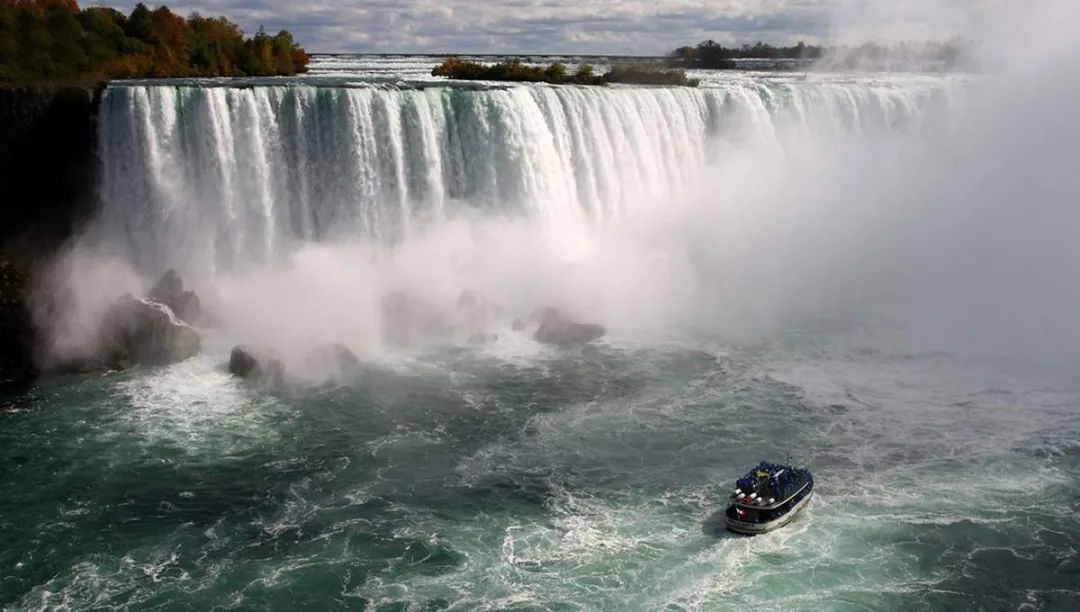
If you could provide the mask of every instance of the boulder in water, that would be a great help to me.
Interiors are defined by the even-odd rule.
[[[317,348],[309,353],[304,360],[304,365],[309,369],[334,374],[359,364],[359,358],[344,344],[334,343]]]
[[[603,337],[606,332],[605,328],[599,324],[579,323],[574,321],[558,309],[550,306],[544,306],[537,309],[533,314],[533,318],[541,323],[534,335],[534,339],[542,343],[558,345],[584,344]]]
[[[129,294],[118,298],[108,309],[99,332],[98,355],[93,364],[84,364],[83,370],[103,367],[123,369],[135,365],[167,365],[183,361],[197,354],[201,348],[201,337],[198,332],[175,317],[169,309],[149,300],[137,300]]]
[[[185,291],[182,279],[174,269],[169,269],[153,288],[147,296],[152,301],[168,306],[178,318],[190,324],[201,324],[206,320],[206,315],[202,308],[200,298],[192,291]]]
[[[603,337],[607,331],[603,326],[596,324],[586,324],[565,320],[543,322],[534,334],[534,339],[545,344],[563,345],[584,344]]]
[[[268,348],[248,345],[235,346],[231,353],[228,367],[230,373],[242,378],[266,384],[279,385],[283,382],[285,369],[282,361],[275,351]]]
[[[334,343],[322,346],[306,354],[303,360],[292,363],[287,374],[284,359],[275,351],[267,347],[248,345],[237,345],[231,352],[228,368],[231,374],[270,387],[281,389],[286,383],[293,384],[320,382],[336,378],[349,369],[359,364],[359,358],[346,346]]]

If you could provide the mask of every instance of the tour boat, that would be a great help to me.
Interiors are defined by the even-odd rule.
[[[812,495],[813,479],[808,470],[785,465],[762,462],[736,482],[736,486],[725,514],[725,524],[728,529],[735,532],[750,535],[766,533],[784,526],[791,522],[808,503]]]

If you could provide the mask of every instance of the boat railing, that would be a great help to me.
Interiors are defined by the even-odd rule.
[[[813,480],[807,480],[800,488],[784,498],[768,505],[760,505],[747,502],[748,497],[735,501],[736,505],[745,509],[762,510],[773,510],[787,503],[806,489],[811,486]]]

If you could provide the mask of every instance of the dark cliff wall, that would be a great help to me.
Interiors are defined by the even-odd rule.
[[[0,254],[30,263],[49,254],[68,238],[93,209],[96,200],[98,165],[95,157],[96,119],[100,90],[73,87],[69,88],[0,88]]]
[[[93,211],[97,200],[98,163],[95,155],[96,121],[100,90],[73,88],[0,88],[0,391],[32,379],[36,370],[33,358],[37,335],[27,303],[34,271],[43,267],[57,250]]]
[[[34,348],[37,336],[26,300],[29,279],[25,269],[15,264],[0,260],[0,396],[7,389],[18,385],[33,378],[35,373]]]

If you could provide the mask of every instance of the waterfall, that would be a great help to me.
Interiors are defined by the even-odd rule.
[[[205,272],[274,261],[298,244],[352,236],[392,244],[425,226],[463,215],[520,217],[562,227],[593,227],[670,201],[730,155],[752,155],[759,151],[782,152],[802,140],[916,129],[921,108],[941,95],[941,88],[874,83],[773,82],[746,78],[700,89],[519,86],[485,89],[449,87],[401,88],[390,86],[319,87],[296,83],[282,86],[218,87],[118,84],[107,88],[101,108],[99,151],[103,166],[101,240],[149,272],[172,266]]]

